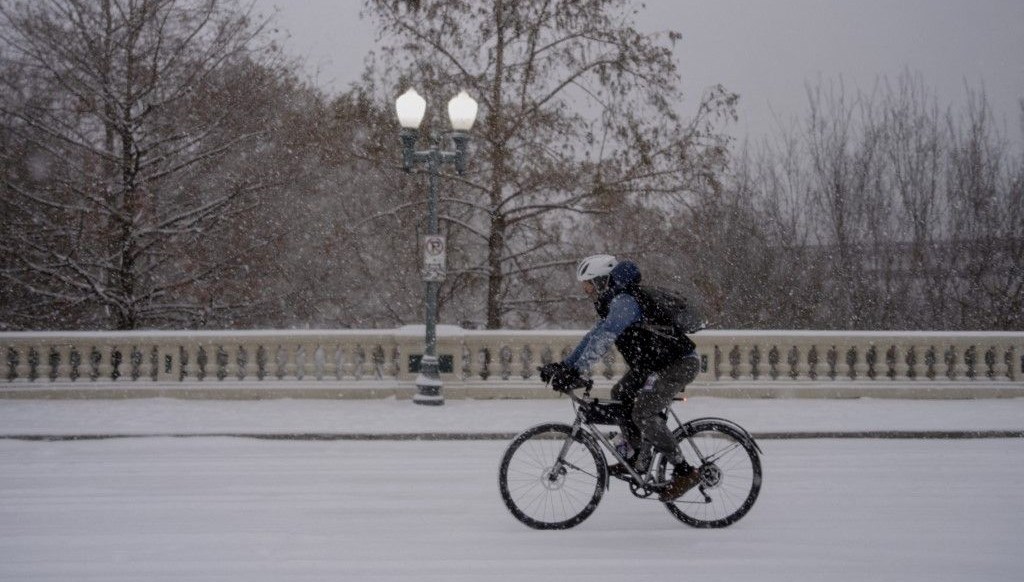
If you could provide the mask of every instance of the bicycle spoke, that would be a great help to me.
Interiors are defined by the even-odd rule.
[[[738,442],[726,449],[715,453],[714,453],[706,458],[701,459],[703,463],[715,463],[722,457],[737,448],[741,446]]]

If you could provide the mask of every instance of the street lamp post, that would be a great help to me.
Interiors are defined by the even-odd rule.
[[[428,215],[427,235],[424,239],[424,270],[426,315],[425,347],[416,381],[417,392],[413,399],[417,404],[438,405],[444,404],[436,345],[437,300],[440,284],[445,279],[446,259],[446,241],[439,235],[437,211],[438,179],[441,166],[446,163],[452,163],[460,175],[464,172],[468,142],[468,133],[476,118],[477,104],[464,90],[448,102],[448,112],[452,127],[451,138],[455,145],[455,151],[441,151],[439,136],[431,134],[429,149],[417,151],[415,147],[419,134],[419,127],[425,114],[426,102],[415,90],[410,89],[396,100],[396,110],[402,130],[403,164],[406,172],[412,171],[416,164],[425,164],[429,176]]]

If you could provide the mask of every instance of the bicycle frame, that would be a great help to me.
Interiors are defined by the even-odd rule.
[[[647,485],[651,476],[650,472],[638,473],[634,468],[618,451],[603,431],[599,429],[598,425],[587,420],[582,406],[593,404],[597,400],[589,400],[589,393],[590,389],[588,385],[585,393],[587,397],[582,398],[570,390],[566,393],[573,401],[576,414],[576,418],[572,425],[571,435],[574,440],[582,431],[598,442],[606,451],[627,469],[634,482],[641,485]],[[683,424],[670,406],[664,411],[675,420],[676,426],[673,432],[682,428]],[[564,462],[564,457],[572,441],[566,441],[558,457],[560,461]],[[661,453],[655,453],[651,460],[649,467],[656,467],[660,461]],[[606,472],[604,487],[609,488],[609,480]]]
[[[576,439],[581,430],[599,443],[613,457],[626,468],[635,483],[641,486],[648,485],[652,475],[649,471],[643,474],[637,472],[629,462],[623,457],[598,425],[587,420],[582,407],[597,403],[596,399],[589,399],[590,385],[584,384],[579,388],[585,388],[584,397],[580,397],[573,389],[565,392],[573,402],[576,418],[572,425],[571,437]],[[671,429],[674,434],[686,427],[708,422],[727,425],[735,429],[761,454],[763,453],[757,443],[746,429],[729,420],[715,417],[701,417],[684,423],[669,405],[662,413],[667,422],[670,416],[675,422],[675,428]],[[687,437],[690,446],[702,464],[708,461],[708,457],[693,440]],[[655,452],[648,467],[653,468],[658,466],[663,455]],[[560,452],[558,458],[562,463],[571,441],[567,441]],[[606,471],[604,487],[608,488],[610,482]]]

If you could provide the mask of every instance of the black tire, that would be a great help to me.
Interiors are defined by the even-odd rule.
[[[707,420],[688,423],[676,431],[676,438],[687,462],[699,470],[702,478],[701,483],[674,501],[665,503],[668,510],[680,521],[697,528],[721,528],[731,525],[747,514],[758,497],[762,481],[762,469],[757,447],[748,435],[727,424]],[[663,460],[657,468],[658,479],[666,479],[671,473],[671,466]]]
[[[499,488],[505,504],[516,519],[528,526],[537,529],[567,529],[579,524],[594,512],[603,494],[607,477],[607,464],[599,446],[588,433],[580,432],[575,440],[570,440],[561,464],[558,458],[565,444],[571,438],[572,426],[559,423],[551,423],[530,428],[517,436],[508,447],[501,461],[499,472]]]

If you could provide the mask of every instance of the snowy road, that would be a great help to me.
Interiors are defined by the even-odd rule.
[[[383,442],[308,442],[221,438],[150,438],[75,442],[0,441],[0,580],[148,581],[459,580],[754,580],[761,582],[805,580],[906,581],[1019,580],[1024,568],[1024,487],[1024,439],[947,440],[834,440],[764,441],[765,485],[758,503],[746,518],[726,530],[699,531],[676,522],[659,504],[636,500],[617,482],[590,519],[571,531],[537,532],[520,525],[506,511],[497,492],[496,472],[503,441]]]

